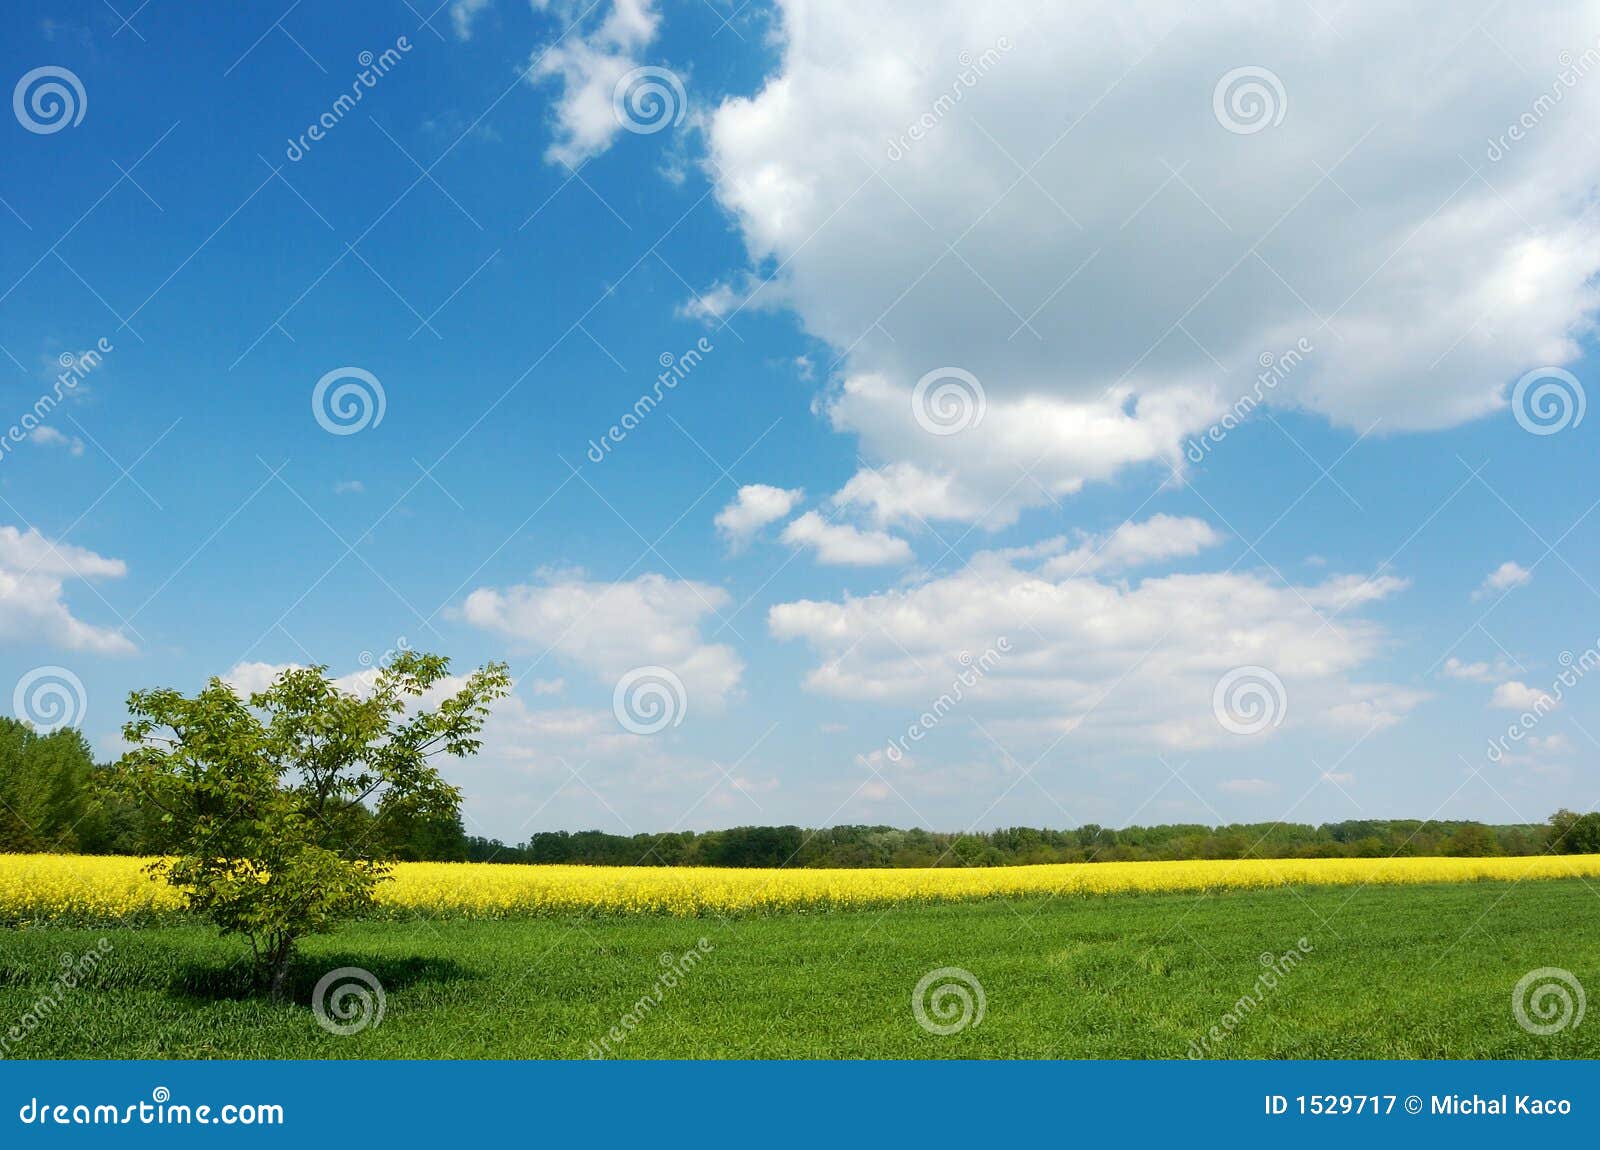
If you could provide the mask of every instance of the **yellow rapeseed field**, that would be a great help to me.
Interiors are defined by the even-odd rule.
[[[579,912],[697,915],[759,911],[815,910],[1028,895],[1092,896],[1134,892],[1211,891],[1296,885],[1353,885],[1583,877],[1600,878],[1600,855],[1493,858],[1435,858],[1191,861],[1073,864],[963,869],[798,870],[557,866],[449,863],[400,863],[379,890],[379,904],[392,912],[488,917]],[[144,858],[0,854],[0,923],[143,918],[180,911],[180,897],[164,883],[147,878]]]

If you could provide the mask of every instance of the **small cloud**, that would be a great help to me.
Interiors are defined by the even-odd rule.
[[[741,301],[740,295],[728,284],[718,282],[706,291],[679,306],[676,314],[682,318],[709,320],[719,320],[735,309]]]
[[[740,487],[734,500],[727,504],[715,517],[714,523],[727,542],[731,550],[738,551],[764,526],[788,515],[804,497],[803,489],[785,489],[763,484],[754,484]]]
[[[1556,701],[1544,692],[1531,687],[1520,681],[1513,680],[1501,684],[1494,689],[1490,705],[1501,708],[1526,711],[1546,711],[1554,709],[1557,705]]]
[[[85,446],[82,440],[76,437],[69,436],[50,426],[40,426],[31,433],[30,440],[40,446],[65,448],[74,457],[80,457],[84,454]]]
[[[1429,697],[1425,692],[1394,686],[1387,686],[1358,698],[1329,707],[1326,713],[1329,722],[1362,730],[1373,731],[1390,727],[1399,723],[1417,706]]]
[[[815,366],[810,357],[803,355],[795,357],[793,363],[795,368],[802,380],[809,381],[814,378]]]
[[[347,480],[335,483],[333,490],[335,494],[360,494],[366,490],[361,480]]]
[[[1503,680],[1511,670],[1510,663],[1499,658],[1492,663],[1484,662],[1467,663],[1454,657],[1447,659],[1440,672],[1445,677],[1474,682],[1487,683]]]
[[[1354,774],[1347,772],[1341,772],[1330,771],[1322,773],[1321,778],[1326,781],[1342,786],[1351,784],[1355,782],[1355,778]]]
[[[1073,551],[1057,556],[1043,567],[1042,573],[1053,576],[1072,576],[1110,570],[1118,570],[1192,556],[1203,549],[1217,545],[1223,538],[1204,520],[1159,513],[1143,521],[1123,523],[1108,535],[1088,537]]]
[[[458,40],[466,41],[471,39],[474,22],[479,13],[489,6],[491,0],[455,0],[451,5],[450,13],[454,34]]]
[[[782,303],[784,290],[777,280],[759,278],[746,271],[733,281],[719,280],[704,292],[697,292],[674,310],[677,318],[698,320],[706,322],[722,320],[732,313],[747,310],[768,310]]]
[[[1497,593],[1504,593],[1515,587],[1526,585],[1532,578],[1532,572],[1513,561],[1503,563],[1491,573],[1474,593],[1473,599],[1481,599]]]
[[[558,695],[564,692],[566,686],[564,678],[555,678],[553,679],[537,679],[532,681],[529,686],[532,693],[537,696],[545,696]]]
[[[826,565],[869,566],[911,563],[915,554],[905,540],[879,530],[864,531],[850,525],[828,522],[816,511],[810,511],[791,522],[782,533],[783,541],[792,545],[813,548],[818,563]]]
[[[1278,789],[1276,785],[1266,780],[1258,778],[1240,778],[1221,781],[1218,785],[1218,789],[1231,794],[1250,795],[1264,795],[1272,793]]]

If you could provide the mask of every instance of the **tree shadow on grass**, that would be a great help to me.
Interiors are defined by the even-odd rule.
[[[386,995],[418,985],[448,983],[471,977],[466,969],[452,959],[435,957],[380,957],[356,952],[297,956],[290,977],[290,1000],[302,1005],[311,1003],[317,982],[327,975],[344,967],[374,977]],[[253,980],[249,962],[242,958],[230,964],[191,963],[180,966],[174,973],[170,990],[183,997],[210,1001],[267,998],[265,989]],[[358,975],[336,978],[335,983],[368,981]]]

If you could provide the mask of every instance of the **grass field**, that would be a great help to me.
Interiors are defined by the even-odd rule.
[[[199,926],[89,929],[50,926],[0,931],[0,1032],[49,993],[63,962],[108,940],[110,948],[85,985],[65,992],[41,1024],[7,1052],[18,1058],[265,1058],[796,1057],[1041,1057],[1450,1058],[1600,1057],[1600,1018],[1543,1037],[1526,1032],[1512,1015],[1512,989],[1530,969],[1557,966],[1600,988],[1600,901],[1585,880],[1298,888],[1077,898],[1029,898],[735,918],[567,915],[495,920],[401,918],[363,922],[305,945],[293,1006],[243,996],[238,944]],[[387,994],[382,1024],[344,1038],[322,1030],[306,1005],[321,974],[346,965],[376,974]],[[913,989],[930,970],[959,966],[981,983],[986,1003],[982,1019],[948,1036],[927,1032],[912,1014]],[[1300,956],[1263,990],[1264,962],[1293,951]],[[1231,1012],[1237,1025],[1196,1047]]]

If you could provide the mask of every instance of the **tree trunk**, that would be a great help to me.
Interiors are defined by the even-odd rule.
[[[294,947],[292,939],[282,939],[275,944],[270,954],[270,997],[273,1002],[284,1002],[287,998],[288,981],[294,954]]]

